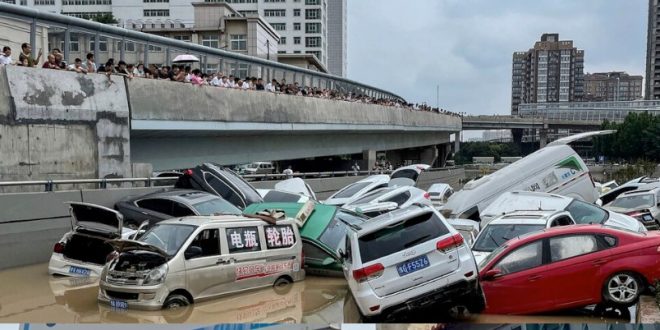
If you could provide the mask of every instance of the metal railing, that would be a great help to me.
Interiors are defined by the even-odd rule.
[[[174,57],[181,54],[199,55],[201,71],[220,71],[242,78],[256,76],[262,77],[267,80],[284,78],[291,82],[298,82],[305,86],[334,89],[346,93],[350,92],[377,98],[393,99],[405,102],[403,98],[391,92],[341,77],[224,50],[127,29],[77,18],[0,2],[0,18],[9,19],[18,25],[14,29],[18,36],[28,30],[30,43],[35,57],[38,50],[38,44],[45,48],[47,43],[49,49],[59,48],[63,51],[66,61],[71,64],[76,57],[84,60],[86,53],[93,53],[97,64],[113,58],[135,63],[169,65]],[[47,55],[47,49],[41,60]],[[14,54],[20,53],[19,48]]]
[[[80,179],[58,180],[43,180],[21,181],[0,181],[0,188],[7,187],[43,186],[45,192],[49,192],[56,191],[56,187],[60,185],[75,185],[86,184],[97,185],[98,189],[107,189],[109,184],[113,184],[117,185],[126,183],[130,183],[134,186],[141,183],[141,187],[152,187],[156,184],[164,182],[175,182],[179,177],[140,177],[138,178],[120,178],[98,179]],[[316,178],[323,178],[370,175],[379,174],[389,174],[394,171],[384,170],[368,171],[339,171],[317,172],[295,173],[291,176],[303,179]],[[260,174],[256,175],[243,175],[242,177],[248,181],[265,180],[281,180],[287,178],[286,174]],[[461,165],[452,167],[436,168],[427,169],[428,172],[447,171],[462,169]]]
[[[532,104],[520,104],[518,112],[522,118],[533,117],[554,120],[581,121],[595,121],[600,122],[606,120],[617,122],[622,122],[628,114],[635,113],[648,113],[654,115],[660,115],[660,101],[620,101],[616,102],[566,102],[554,103]]]

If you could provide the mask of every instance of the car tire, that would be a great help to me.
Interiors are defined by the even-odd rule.
[[[293,281],[289,278],[285,276],[281,276],[283,277],[280,277],[274,282],[273,287],[276,293],[279,294],[285,294],[289,292],[291,290]]]
[[[643,290],[642,285],[643,282],[639,279],[637,275],[630,272],[619,272],[608,277],[603,286],[603,301],[606,305],[614,307],[629,307],[635,304]]]
[[[180,294],[170,294],[172,295],[168,296],[163,305],[163,309],[175,309],[188,306],[190,303],[189,299],[185,296]]]
[[[469,302],[467,303],[467,307],[470,313],[475,314],[481,313],[486,307],[486,301],[480,284],[477,284],[477,289],[473,295],[470,298]]]
[[[623,307],[613,306],[600,303],[602,304],[597,304],[594,308],[594,312],[595,316],[606,318],[615,319],[631,320],[631,314],[628,308]]]

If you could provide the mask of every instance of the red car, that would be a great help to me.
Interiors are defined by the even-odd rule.
[[[489,255],[480,265],[480,273],[481,283],[487,303],[486,314],[529,314],[581,307],[593,304],[603,303],[615,307],[627,307],[635,304],[639,296],[651,284],[660,278],[660,232],[635,233],[600,225],[577,225],[575,226],[557,227],[525,235],[509,241]]]

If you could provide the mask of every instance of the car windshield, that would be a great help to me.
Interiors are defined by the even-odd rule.
[[[371,184],[373,182],[357,182],[346,187],[337,193],[333,198],[347,198],[351,197],[364,188]]]
[[[186,241],[192,232],[195,230],[196,226],[173,224],[157,224],[147,231],[144,235],[139,238],[139,241],[152,245],[161,249],[171,256],[175,255]]]
[[[655,198],[653,194],[639,194],[641,195],[627,196],[620,196],[611,203],[610,206],[615,207],[627,209],[631,209],[652,208],[655,204]]]
[[[340,210],[338,209],[332,221],[328,225],[319,238],[319,241],[334,250],[338,249],[342,239],[346,236],[349,224],[359,226],[369,218],[355,213],[350,213],[344,210]]]
[[[362,262],[365,263],[378,259],[423,243],[445,235],[449,233],[448,229],[434,212],[430,212],[384,227],[372,233],[367,234],[359,238],[359,249]]]
[[[565,210],[569,212],[577,224],[583,224],[596,223],[600,224],[604,222],[608,219],[609,215],[606,211],[592,204],[590,204],[577,200],[573,200]]]
[[[216,214],[234,214],[238,215],[242,213],[237,207],[223,199],[218,198],[194,204],[193,203],[193,208],[201,215],[208,216]]]
[[[492,260],[497,256],[503,252],[508,246],[509,245],[501,245],[501,246],[494,250],[483,259],[478,266],[480,272],[491,260]]]
[[[248,167],[246,168],[252,168],[250,169],[258,168],[258,164],[250,164],[246,166]]]
[[[521,224],[490,224],[485,227],[477,238],[472,249],[473,251],[491,252],[503,245],[506,241],[524,234],[542,230],[546,227],[543,225]]]
[[[382,188],[369,193],[358,199],[352,202],[351,203],[351,204],[356,205],[365,204],[377,199],[387,193],[391,191],[392,191],[392,189]]]

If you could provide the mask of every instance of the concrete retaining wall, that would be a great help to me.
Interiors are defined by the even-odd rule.
[[[93,74],[87,75],[69,72],[12,66],[0,67],[0,155],[0,181],[126,177],[131,177],[130,156],[129,107],[124,78]],[[16,191],[6,187],[3,191]]]

